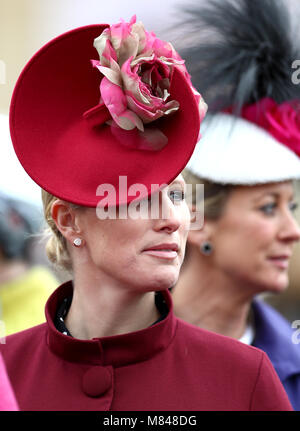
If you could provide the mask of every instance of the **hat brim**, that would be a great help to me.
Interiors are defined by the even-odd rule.
[[[28,174],[41,188],[60,198],[81,205],[93,207],[98,205],[97,187],[102,184],[110,184],[118,190],[119,176],[127,176],[128,189],[133,184],[142,184],[146,187],[148,195],[158,189],[159,185],[171,183],[184,168],[192,154],[199,134],[200,123],[198,107],[191,87],[181,72],[174,67],[170,90],[171,98],[179,102],[180,108],[176,113],[158,121],[159,127],[168,139],[167,145],[159,151],[149,151],[125,148],[116,138],[108,125],[91,127],[83,117],[83,113],[99,103],[99,86],[101,78],[98,70],[92,67],[90,60],[98,58],[97,52],[93,46],[93,41],[108,26],[104,25],[91,25],[70,31],[56,38],[40,49],[24,68],[17,82],[12,98],[10,110],[10,127],[13,144],[19,160]],[[120,201],[117,195],[116,204],[128,203],[136,197],[127,195],[127,201]]]
[[[253,185],[287,181],[300,178],[300,159],[294,152],[279,142],[265,130],[246,120],[229,114],[217,113],[205,118],[201,132],[202,137],[201,142],[197,145],[193,154],[187,165],[188,170],[199,177],[220,184],[243,185]]]

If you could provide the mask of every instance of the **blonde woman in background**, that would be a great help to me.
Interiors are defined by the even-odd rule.
[[[288,33],[290,26],[288,14],[282,2],[270,0],[241,0],[237,2],[216,0],[192,10],[189,22],[191,33],[194,28],[196,34],[190,51],[184,53],[190,60],[193,79],[211,107],[211,113],[201,131],[202,137],[189,163],[185,178],[188,183],[199,184],[204,182],[204,225],[202,229],[191,231],[189,235],[186,260],[178,283],[173,292],[176,315],[195,325],[236,339],[264,350],[269,356],[286,390],[294,409],[300,410],[300,351],[298,345],[293,344],[293,331],[290,324],[270,306],[256,299],[256,295],[263,293],[282,293],[289,285],[288,268],[294,244],[300,239],[300,230],[293,213],[297,205],[294,199],[293,180],[300,178],[300,87],[292,84],[290,67],[297,52]],[[205,41],[205,34],[211,34],[209,43]]]

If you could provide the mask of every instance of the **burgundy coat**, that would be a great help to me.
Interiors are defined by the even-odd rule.
[[[148,328],[132,333],[90,340],[79,340],[63,334],[56,330],[53,321],[58,305],[72,290],[72,282],[67,282],[57,289],[48,300],[46,307],[46,323],[7,337],[6,342],[1,349],[14,390],[21,410],[77,410],[148,411],[253,410],[290,410],[291,406],[280,382],[266,354],[259,350],[229,338],[203,330],[188,324],[175,317],[172,311],[172,302],[169,292],[163,292],[169,311],[168,316],[160,322]]]

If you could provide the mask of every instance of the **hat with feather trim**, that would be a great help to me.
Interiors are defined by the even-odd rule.
[[[185,58],[195,86],[202,94],[209,106],[209,112],[201,126],[201,138],[186,168],[201,178],[224,184],[251,185],[296,179],[300,179],[300,85],[294,82],[292,65],[295,59],[299,58],[300,51],[292,34],[289,12],[281,0],[212,0],[199,6],[185,7],[184,18],[192,39],[181,52]]]
[[[10,130],[15,151],[23,167],[32,179],[43,189],[60,198],[76,204],[93,207],[99,206],[99,185],[107,184],[119,191],[119,177],[126,178],[126,189],[117,194],[114,201],[105,201],[105,205],[125,204],[137,198],[143,198],[158,190],[162,184],[168,184],[176,178],[188,162],[199,136],[200,122],[206,111],[206,104],[193,87],[183,60],[169,43],[161,41],[152,33],[147,32],[134,16],[129,23],[123,21],[114,25],[89,25],[69,31],[55,38],[40,49],[26,65],[15,86],[10,108]],[[141,184],[145,187],[137,194],[128,192],[136,184]]]

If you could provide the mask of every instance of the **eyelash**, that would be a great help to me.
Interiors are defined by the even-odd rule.
[[[271,204],[267,204],[261,207],[260,208],[261,211],[267,215],[272,215],[274,210],[277,206],[277,204],[275,203],[269,203]],[[298,207],[298,203],[296,202],[292,202],[289,204],[289,208],[291,212],[295,212]]]
[[[185,195],[184,191],[180,190],[174,190],[169,192],[169,196],[172,201],[176,202],[180,201],[180,202],[184,201],[185,197]],[[177,199],[173,196],[176,194],[180,194],[180,199],[177,198]]]
[[[290,209],[292,212],[296,211],[298,207],[298,203],[296,202],[291,202],[290,205]]]

